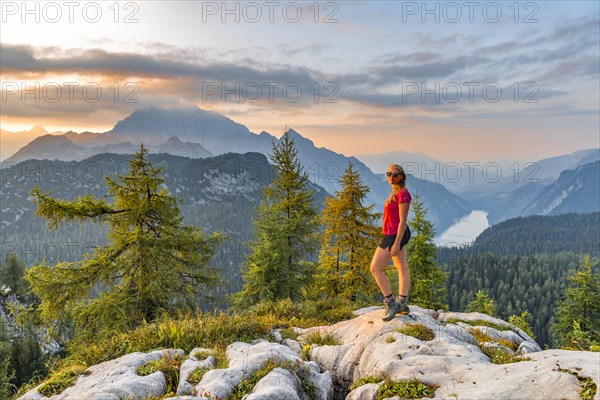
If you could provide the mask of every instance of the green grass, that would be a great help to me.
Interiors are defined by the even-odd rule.
[[[393,337],[395,336],[388,336],[386,339],[386,343],[393,343],[397,340]]]
[[[492,363],[497,364],[501,364],[514,363],[524,361],[528,361],[531,359],[526,357],[516,355],[508,354],[501,349],[493,348],[486,348],[480,347],[481,351],[487,356],[491,359]]]
[[[367,376],[362,378],[361,378],[354,382],[352,384],[349,388],[349,392],[361,386],[372,383],[378,383],[382,382],[386,379],[380,376]]]
[[[297,302],[288,299],[284,299],[276,302],[266,302],[257,304],[242,312],[243,315],[267,317],[273,320],[288,321],[279,327],[294,326],[303,326],[308,325],[315,326],[327,324],[327,325],[345,320],[351,319],[355,317],[352,312],[355,307],[353,303],[339,299],[327,299]]]
[[[389,397],[398,396],[405,399],[419,399],[425,397],[433,398],[437,386],[426,384],[416,379],[411,379],[409,380],[404,380],[394,381],[388,380],[381,385],[378,390],[376,400],[382,400]]]
[[[306,335],[305,342],[322,346],[325,345],[337,345],[341,344],[339,340],[333,335],[329,333],[322,334],[320,330],[315,330]]]
[[[395,331],[403,334],[411,336],[423,341],[429,341],[434,339],[435,335],[433,331],[422,323],[416,323],[412,324],[406,324],[396,329]]]
[[[582,400],[593,400],[597,391],[597,386],[591,377],[583,378],[578,378],[580,381],[580,385],[582,388],[580,394]]]
[[[596,394],[597,390],[597,386],[591,377],[580,377],[578,373],[574,371],[566,369],[559,368],[559,371],[569,373],[573,375],[578,379],[581,389],[579,393],[582,400],[593,400]]]
[[[137,374],[141,376],[146,376],[158,371],[163,372],[165,378],[167,394],[175,393],[179,382],[180,366],[186,357],[181,357],[178,355],[172,356],[168,354],[157,360],[150,361],[140,366],[137,370]]]
[[[198,351],[193,354],[194,357],[200,361],[203,360],[207,359],[210,356],[215,356],[215,352],[211,351],[203,350],[202,351]]]
[[[195,369],[189,374],[187,380],[190,384],[194,386],[198,384],[202,379],[205,373],[211,370],[210,368],[206,367],[198,367]]]
[[[62,393],[67,388],[74,384],[80,375],[88,375],[87,368],[79,366],[73,366],[54,373],[42,384],[38,390],[39,393],[47,397]]]
[[[512,363],[531,360],[526,357],[509,354],[502,350],[497,348],[492,348],[482,347],[480,343],[489,342],[494,342],[504,346],[514,351],[518,350],[518,345],[505,339],[496,340],[478,329],[472,328],[468,331],[478,341],[480,350],[491,359],[492,363],[497,364],[501,364]]]
[[[185,315],[175,318],[163,318],[156,322],[141,326],[131,331],[113,335],[107,338],[85,343],[74,343],[68,348],[71,354],[67,357],[67,361],[79,362],[85,365],[94,365],[104,361],[111,360],[132,352],[147,352],[159,349],[179,348],[188,353],[196,347],[214,348],[219,347],[225,347],[236,341],[249,341],[267,336],[270,326],[268,322],[257,318],[250,319],[235,315],[231,316],[222,313],[217,315],[209,314]]]
[[[511,341],[504,339],[495,339],[478,329],[474,328],[470,328],[469,333],[474,336],[479,343],[488,342],[494,342],[502,345],[514,351],[517,351],[519,346],[515,343]]]
[[[283,339],[290,339],[295,340],[298,338],[299,334],[295,332],[292,328],[286,328],[281,330],[281,334]]]

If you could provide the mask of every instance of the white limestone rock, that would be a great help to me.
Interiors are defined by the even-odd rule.
[[[292,339],[284,339],[282,342],[282,344],[287,346],[291,348],[294,351],[299,354],[302,350],[302,346],[296,341]]]
[[[244,379],[249,377],[256,371],[261,368],[268,359],[277,362],[286,362],[299,367],[298,371],[311,383],[316,386],[316,390],[322,400],[329,400],[333,387],[329,373],[320,373],[316,364],[304,363],[297,352],[285,345],[264,341],[260,341],[254,344],[249,344],[241,342],[236,342],[228,346],[226,352],[229,363],[228,369],[215,369],[207,372],[195,388],[195,393],[212,399],[219,398],[225,398],[230,394],[232,389]],[[301,399],[304,394],[301,385],[297,394]],[[308,371],[301,371],[304,367]]]
[[[61,393],[48,398],[40,395],[37,391],[39,386],[26,394],[19,400],[43,400],[47,399],[54,400],[79,400],[83,399],[96,400],[105,400],[114,399],[159,397],[165,394],[166,390],[165,378],[162,372],[158,371],[147,376],[137,376],[137,369],[147,362],[157,360],[164,356],[174,357],[178,355],[183,356],[183,352],[179,350],[161,350],[148,353],[131,353],[114,360],[104,362],[87,369],[88,375],[81,375],[77,380],[74,385],[66,389]]]
[[[271,333],[273,334],[274,341],[278,343],[282,343],[283,339],[282,335],[280,330],[275,330]]]
[[[176,393],[178,396],[191,395],[195,394],[194,385],[188,382],[189,375],[198,368],[202,368],[215,369],[215,359],[213,356],[209,356],[200,360],[195,356],[204,353],[214,353],[212,350],[200,348],[194,348],[190,354],[189,358],[183,362],[180,368],[180,379]]]
[[[333,383],[330,372],[328,371],[321,373],[319,367],[315,361],[304,362],[303,367],[298,369],[296,373],[299,378],[314,386],[315,390],[313,400],[330,400],[333,396],[334,390]]]
[[[380,385],[375,383],[367,384],[360,386],[351,392],[347,395],[345,400],[376,400],[377,391]]]
[[[310,356],[324,370],[329,370],[335,383],[347,388],[352,382],[367,376],[384,376],[396,380],[416,378],[428,384],[438,385],[434,399],[458,398],[462,399],[505,398],[517,399],[548,398],[578,399],[581,388],[575,376],[559,369],[568,369],[577,373],[581,377],[590,376],[596,383],[600,382],[600,353],[553,350],[539,351],[539,346],[520,330],[501,320],[476,313],[440,313],[437,321],[433,314],[411,305],[412,313],[407,316],[399,315],[389,322],[382,322],[380,309],[365,313],[352,320],[340,322],[332,326],[310,328],[335,337],[341,342],[336,346],[313,346]],[[494,364],[480,349],[480,345],[469,332],[472,328],[487,332],[492,341],[482,346],[491,346],[512,353],[510,349],[500,345],[494,340],[507,340],[519,347],[517,353],[526,355],[530,360],[500,365]],[[415,323],[422,323],[431,329],[435,336],[433,340],[426,341],[395,331],[399,327]],[[371,399],[379,384],[361,386],[348,395],[347,400]],[[476,327],[462,323],[449,323],[450,317],[468,321],[485,320],[507,328],[503,330],[485,327]],[[306,334],[299,337],[299,341],[308,339]]]
[[[279,368],[275,368],[259,381],[254,388],[252,393],[244,397],[244,400],[307,400],[307,396],[303,393],[301,382],[295,374],[285,369]]]

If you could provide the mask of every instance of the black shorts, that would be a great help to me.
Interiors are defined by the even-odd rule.
[[[387,249],[389,250],[394,243],[397,235],[383,235],[383,237],[380,242],[379,245],[380,248]],[[403,237],[400,243],[400,250],[407,244],[410,239],[411,235],[411,232],[407,224],[405,229]]]

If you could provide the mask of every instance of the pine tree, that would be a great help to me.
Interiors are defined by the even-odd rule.
[[[234,305],[240,310],[261,302],[272,302],[282,299],[300,300],[303,296],[303,288],[310,284],[314,271],[314,266],[306,260],[308,255],[316,250],[316,234],[318,230],[318,214],[313,202],[314,191],[308,187],[308,176],[303,170],[297,157],[297,151],[290,136],[290,131],[286,129],[279,143],[273,143],[273,154],[269,156],[278,171],[275,179],[264,189],[262,201],[258,208],[254,224],[254,237],[250,244],[250,253],[243,268],[244,289],[232,296]]]
[[[10,361],[11,368],[14,372],[13,382],[15,387],[19,387],[29,382],[34,375],[46,375],[47,371],[45,364],[48,357],[43,351],[41,345],[42,339],[38,328],[28,326],[23,329],[16,332],[14,336],[11,348]]]
[[[442,309],[447,309],[446,287],[445,282],[447,274],[437,268],[435,259],[437,251],[434,243],[435,231],[433,224],[427,218],[427,208],[424,207],[424,202],[420,200],[420,196],[417,192],[411,202],[413,210],[414,217],[408,224],[411,230],[411,238],[407,245],[407,260],[410,268],[411,278],[410,301],[414,303],[427,308]]]
[[[105,177],[109,195],[114,197],[114,204],[109,204],[88,194],[69,202],[55,199],[35,188],[30,191],[34,202],[39,203],[35,214],[46,218],[50,229],[56,229],[62,221],[93,221],[109,224],[108,246],[96,248],[93,255],[87,255],[81,262],[61,262],[53,266],[43,263],[29,269],[27,276],[33,292],[42,300],[39,309],[41,318],[49,329],[62,328],[73,322],[77,334],[97,335],[125,330],[155,319],[160,311],[171,311],[197,308],[199,296],[217,282],[218,273],[207,265],[213,256],[216,247],[223,238],[217,234],[207,237],[199,228],[183,225],[178,204],[182,199],[172,197],[162,185],[165,180],[160,176],[161,168],[154,168],[147,158],[148,150],[142,144],[141,149],[129,160],[129,174],[115,178]],[[93,296],[95,290],[99,295]]]
[[[370,189],[361,182],[360,175],[350,162],[339,180],[342,189],[335,192],[335,196],[326,199],[322,215],[322,222],[325,226],[322,241],[319,265],[319,273],[318,291],[329,297],[338,297],[343,296],[355,301],[359,295],[375,291],[376,287],[368,270],[373,250],[377,245],[376,239],[379,229],[373,222],[382,216],[372,211],[374,205],[364,206],[363,203]]]
[[[492,316],[496,316],[496,307],[495,303],[484,291],[478,290],[476,294],[476,298],[468,303],[466,310],[468,312],[477,312],[486,314]]]
[[[24,279],[25,271],[25,264],[18,259],[17,255],[13,251],[7,255],[5,263],[3,263],[0,269],[0,283],[10,288],[10,293],[14,294],[21,299],[25,296],[28,290],[28,282]]]
[[[563,298],[557,305],[554,323],[551,328],[551,333],[553,337],[555,346],[562,348],[588,350],[590,346],[600,344],[600,275],[593,273],[593,266],[589,256],[585,256],[582,267],[575,270],[568,278],[570,284],[563,293]]]
[[[3,315],[0,313],[0,399],[9,399],[13,393],[14,385],[11,383],[14,378],[14,371],[11,367],[10,360],[11,340],[7,322]]]

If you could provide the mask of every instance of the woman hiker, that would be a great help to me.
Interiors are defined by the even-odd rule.
[[[411,200],[411,196],[406,187],[406,176],[403,167],[394,163],[388,167],[387,178],[392,188],[390,195],[386,200],[384,206],[382,233],[383,237],[376,250],[370,266],[370,271],[377,283],[384,297],[385,311],[382,320],[387,321],[393,319],[396,314],[408,314],[410,310],[407,303],[410,285],[410,273],[408,268],[406,245],[410,238],[411,233],[407,223],[407,219]],[[398,273],[399,291],[398,298],[394,298],[390,282],[383,270],[391,258]]]

